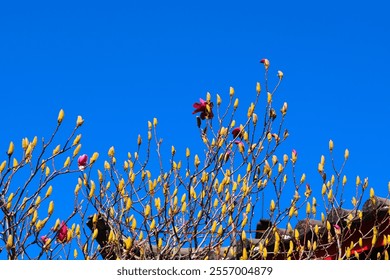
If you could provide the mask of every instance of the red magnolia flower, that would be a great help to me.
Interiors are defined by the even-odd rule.
[[[235,138],[239,137],[242,138],[242,131],[240,127],[237,127],[233,129],[231,133],[232,133],[233,137]]]
[[[264,65],[267,70],[270,64],[269,60],[265,58],[264,58],[259,61],[263,64],[264,64]]]
[[[86,167],[87,166],[88,156],[85,154],[81,155],[78,159],[78,164],[79,170],[83,171]]]
[[[204,99],[200,98],[200,103],[194,103],[193,106],[195,109],[193,112],[193,114],[200,112],[200,117],[202,120],[207,119],[212,119],[213,117],[213,111],[212,113],[213,104],[212,102],[203,100]]]
[[[61,243],[64,243],[65,242],[67,238],[67,234],[68,228],[65,222],[63,220],[63,223],[62,221],[59,229],[57,233],[57,241]]]

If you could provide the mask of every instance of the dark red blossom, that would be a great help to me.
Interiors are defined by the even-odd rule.
[[[200,112],[200,117],[202,120],[207,119],[212,119],[214,115],[213,114],[212,110],[213,106],[213,103],[209,101],[206,101],[201,98],[199,103],[197,102],[193,104],[193,106],[195,109],[193,112],[193,114]]]
[[[232,133],[233,137],[235,138],[240,137],[241,139],[243,135],[242,134],[242,129],[239,127],[237,127],[233,129],[231,133]]]
[[[66,242],[67,238],[68,227],[67,226],[65,222],[63,220],[63,223],[62,221],[59,229],[57,233],[57,241],[61,243],[62,243]]]
[[[78,164],[79,170],[83,171],[86,167],[87,166],[88,156],[85,154],[81,155],[78,159]]]

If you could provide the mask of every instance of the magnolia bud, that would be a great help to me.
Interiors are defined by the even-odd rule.
[[[235,92],[233,87],[230,87],[229,92],[231,98],[233,96]]]
[[[9,145],[8,152],[7,150],[7,155],[10,156],[13,154],[14,150],[14,143],[11,141]]]
[[[330,140],[329,143],[329,150],[332,151],[334,147],[334,144],[332,140]]]
[[[219,106],[221,104],[222,100],[219,94],[217,94],[217,105]]]
[[[80,116],[77,117],[76,126],[79,127],[84,123],[84,119]]]
[[[259,82],[257,82],[256,87],[256,92],[259,94],[261,91],[261,86]]]
[[[58,115],[58,120],[57,118],[58,124],[61,124],[63,120],[64,117],[64,113],[63,109],[61,109]]]

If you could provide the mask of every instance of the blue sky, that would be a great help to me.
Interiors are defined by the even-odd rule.
[[[390,5],[385,1],[358,2],[346,1],[315,2],[311,1],[119,1],[69,1],[63,3],[48,1],[13,1],[0,4],[0,118],[2,122],[0,149],[7,150],[10,139],[19,145],[23,137],[43,136],[48,138],[55,126],[58,112],[61,108],[65,110],[64,135],[72,128],[77,115],[82,115],[85,120],[82,130],[83,153],[100,152],[100,168],[109,147],[113,145],[119,158],[125,158],[128,151],[135,151],[138,133],[146,137],[147,121],[157,117],[159,121],[159,130],[167,153],[173,144],[184,160],[185,147],[196,149],[202,146],[192,113],[192,104],[209,92],[215,97],[216,92],[227,101],[230,86],[234,87],[244,114],[254,98],[256,81],[263,82],[263,67],[258,61],[266,56],[271,62],[270,75],[275,83],[277,70],[283,70],[285,77],[277,95],[278,102],[286,101],[289,105],[286,126],[291,134],[281,151],[298,150],[298,171],[306,173],[314,192],[320,193],[321,182],[316,168],[322,154],[328,156],[328,140],[333,139],[335,146],[335,156],[341,162],[346,147],[351,155],[345,170],[348,177],[351,197],[355,188],[355,176],[369,177],[370,186],[374,187],[378,195],[387,196],[387,183],[390,179],[388,164],[390,153],[388,142],[389,89],[388,84],[390,56],[388,10]],[[73,193],[73,182],[69,187]]]

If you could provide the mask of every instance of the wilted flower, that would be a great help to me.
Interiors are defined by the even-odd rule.
[[[213,106],[213,103],[209,101],[206,101],[201,98],[200,99],[200,103],[194,103],[193,106],[195,109],[193,112],[193,114],[200,112],[200,117],[202,120],[207,119],[212,119],[214,115],[213,114],[212,110]]]
[[[79,156],[78,160],[78,164],[79,170],[83,171],[86,167],[87,166],[88,156],[86,154],[82,154],[84,155]]]
[[[67,234],[68,228],[65,222],[63,222],[65,221],[61,222],[61,224],[57,234],[57,241],[61,243],[64,243],[65,242],[67,238]]]

